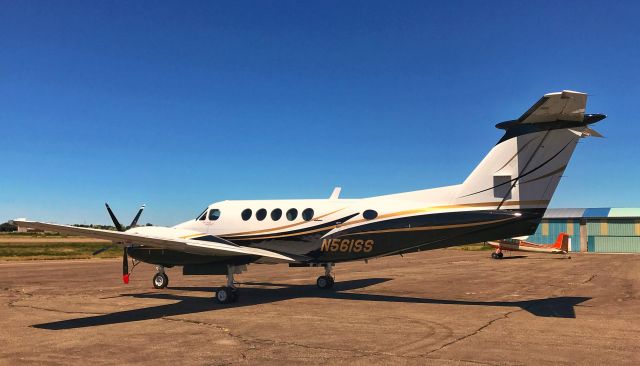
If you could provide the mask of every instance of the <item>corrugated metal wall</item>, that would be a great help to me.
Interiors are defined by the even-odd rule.
[[[591,252],[620,253],[627,253],[640,252],[640,236],[588,236],[588,251]]]
[[[535,234],[530,236],[527,240],[534,243],[545,244],[554,243],[560,233],[566,233],[571,236],[571,244],[570,251],[580,251],[580,242],[579,219],[573,219],[568,220],[562,219],[543,219],[541,223],[538,227]]]
[[[640,253],[640,208],[587,208],[585,209],[549,209],[534,234],[529,237],[528,241],[541,244],[553,243],[561,231],[571,235],[571,251],[581,251],[580,233],[582,229],[584,245],[581,249],[591,252],[631,252]],[[582,219],[583,225],[579,225]]]
[[[631,252],[640,252],[640,220],[635,219],[621,218],[620,219],[611,217],[606,219],[589,220],[587,223],[588,235],[588,252],[616,252],[620,253]]]

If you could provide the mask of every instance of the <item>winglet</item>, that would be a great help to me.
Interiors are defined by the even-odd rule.
[[[338,199],[341,192],[341,187],[335,187],[330,197],[328,198],[331,200]]]

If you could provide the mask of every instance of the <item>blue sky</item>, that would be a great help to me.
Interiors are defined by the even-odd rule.
[[[141,221],[168,225],[191,218],[210,202],[226,199],[313,198],[327,197],[335,184],[343,187],[343,197],[360,197],[460,183],[502,135],[493,124],[519,116],[544,93],[566,89],[590,92],[588,111],[609,114],[596,128],[608,138],[581,142],[552,202],[552,207],[640,206],[639,127],[636,109],[640,100],[640,7],[637,2],[544,1],[540,2],[315,1],[149,2],[140,1],[62,2],[0,1],[0,154],[4,163],[0,178],[0,221],[16,217],[71,223],[109,223],[103,204],[108,200],[124,222],[129,220],[141,202],[149,206]]]

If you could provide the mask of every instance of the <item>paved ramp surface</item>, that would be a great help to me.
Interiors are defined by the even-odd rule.
[[[175,365],[282,364],[530,364],[640,364],[640,255],[574,254],[572,259],[538,254],[495,260],[489,258],[490,252],[439,250],[336,266],[336,286],[330,291],[316,289],[315,280],[322,270],[315,268],[290,268],[280,265],[251,265],[248,272],[236,277],[241,286],[239,303],[228,306],[217,305],[211,297],[215,287],[224,284],[224,276],[183,277],[178,269],[168,269],[169,287],[163,291],[151,288],[152,266],[143,264],[135,268],[130,285],[120,283],[120,260],[0,262],[0,364],[130,364]]]

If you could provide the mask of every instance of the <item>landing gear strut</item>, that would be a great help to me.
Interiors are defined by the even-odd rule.
[[[216,300],[221,304],[226,304],[238,301],[238,290],[235,286],[234,281],[234,274],[239,274],[246,270],[246,266],[239,266],[227,265],[227,285],[219,288],[216,292],[215,295]]]
[[[168,277],[165,272],[163,266],[157,265],[159,266],[156,266],[157,273],[153,276],[153,278],[152,282],[155,289],[163,289],[167,287],[169,281]]]
[[[318,288],[323,289],[329,289],[333,287],[335,281],[333,276],[332,273],[333,263],[326,263],[323,265],[325,269],[325,275],[317,278],[317,284]]]

